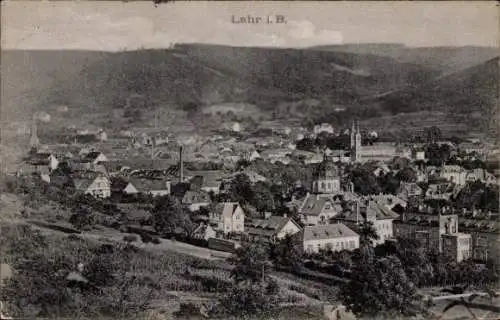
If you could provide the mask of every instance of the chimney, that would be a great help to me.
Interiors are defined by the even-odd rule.
[[[183,170],[183,148],[184,147],[180,146],[179,151],[179,179],[181,183],[184,181]]]

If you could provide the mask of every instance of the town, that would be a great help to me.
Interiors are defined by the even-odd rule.
[[[269,246],[275,250],[283,246],[275,263],[276,269],[327,281],[347,279],[355,270],[353,254],[367,245],[385,253],[412,248],[422,256],[418,262],[407,260],[403,268],[418,287],[440,287],[465,282],[477,285],[495,282],[498,271],[499,226],[497,148],[476,139],[445,139],[437,127],[428,128],[407,141],[380,141],[379,133],[363,128],[354,120],[344,128],[335,128],[326,122],[310,128],[273,127],[271,123],[262,123],[261,127],[250,132],[237,122],[211,136],[181,140],[157,125],[151,128],[138,128],[116,133],[99,128],[94,131],[68,129],[60,143],[47,143],[38,136],[38,127],[45,124],[34,116],[28,139],[30,147],[18,169],[10,178],[9,191],[30,194],[25,215],[31,224],[78,234],[115,230],[116,239],[129,243],[140,242],[160,245],[164,241],[173,241],[173,250],[210,259],[224,259],[244,249]],[[44,198],[60,205],[44,205]]]

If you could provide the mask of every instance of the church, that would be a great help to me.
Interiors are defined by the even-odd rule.
[[[350,132],[350,149],[351,161],[357,163],[362,163],[371,161],[380,162],[387,162],[393,160],[396,156],[411,158],[411,150],[408,148],[399,147],[396,143],[375,143],[372,145],[362,145],[362,138],[358,123],[355,124],[353,120]]]

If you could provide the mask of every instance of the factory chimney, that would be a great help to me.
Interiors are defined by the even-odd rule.
[[[36,115],[33,115],[31,131],[30,143],[30,147],[36,149],[39,147],[39,143],[40,143],[37,132],[37,120]]]
[[[184,181],[183,170],[183,148],[184,147],[180,146],[179,151],[179,179],[181,183]]]

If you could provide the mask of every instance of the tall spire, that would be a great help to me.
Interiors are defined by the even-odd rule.
[[[356,130],[357,134],[360,134],[359,125],[359,120],[357,120],[356,123]]]

